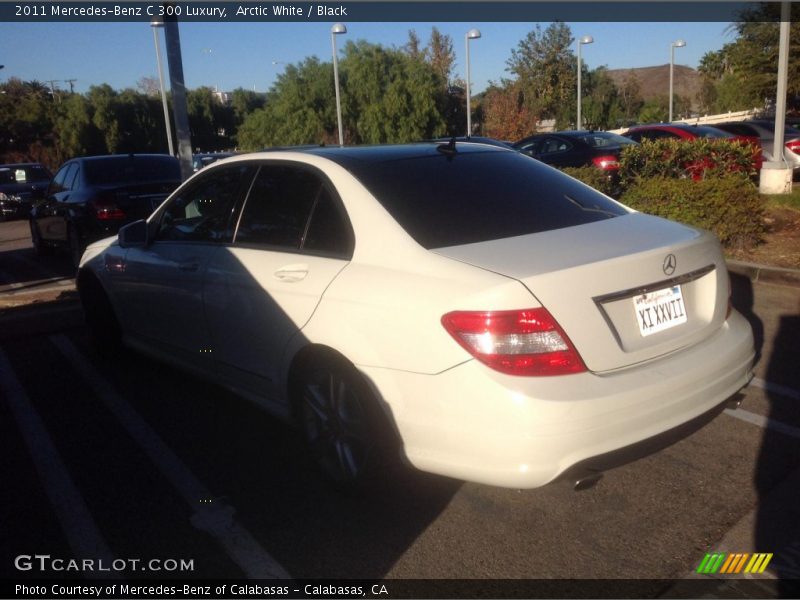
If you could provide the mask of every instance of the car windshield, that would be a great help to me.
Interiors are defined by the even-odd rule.
[[[101,185],[166,180],[180,181],[180,167],[177,160],[168,156],[119,156],[85,161],[85,175],[88,182],[95,185]]]
[[[623,207],[591,188],[529,157],[510,151],[478,151],[448,156],[441,154],[377,162],[352,162],[347,166],[392,216],[419,244],[428,249],[466,244],[548,231],[615,217],[628,213]]]
[[[633,140],[616,134],[603,132],[590,132],[576,137],[590,146],[597,148],[635,144]]]

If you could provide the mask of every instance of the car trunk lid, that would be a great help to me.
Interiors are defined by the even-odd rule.
[[[578,226],[510,238],[433,250],[438,254],[520,280],[553,316],[572,341],[589,369],[595,372],[611,371],[649,360],[698,342],[720,327],[725,320],[728,298],[727,272],[718,242],[712,234],[640,213],[632,214]]]

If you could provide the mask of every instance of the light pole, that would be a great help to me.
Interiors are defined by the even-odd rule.
[[[472,28],[465,34],[466,56],[466,69],[467,73],[466,90],[467,120],[467,130],[466,134],[468,138],[472,135],[471,113],[471,79],[470,56],[470,45],[469,43],[471,39],[477,39],[481,37],[481,33],[478,29]]]
[[[579,39],[578,47],[577,68],[577,111],[576,130],[582,130],[582,94],[581,90],[582,68],[581,64],[582,46],[586,44],[590,44],[594,42],[593,37],[588,35],[585,35]]]
[[[670,51],[670,66],[669,89],[669,122],[672,122],[673,118],[673,82],[674,60],[674,51],[676,47],[686,47],[686,41],[679,39],[672,43],[671,42]]]
[[[170,156],[175,156],[169,117],[164,81],[160,48],[158,33],[158,29],[163,26],[163,22],[154,19],[150,24],[153,31],[156,52],[160,89],[164,115],[165,123],[169,152]]]
[[[344,145],[343,138],[343,132],[341,106],[338,73],[338,62],[335,38],[336,35],[343,34],[347,32],[346,26],[340,22],[331,27],[331,38],[333,59],[334,77],[337,113],[338,133],[340,147]]]

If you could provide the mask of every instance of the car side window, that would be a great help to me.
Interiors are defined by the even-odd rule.
[[[73,163],[69,163],[61,168],[56,174],[53,179],[47,192],[52,195],[64,190],[64,181],[67,173],[73,165]]]
[[[570,149],[572,145],[565,140],[554,137],[548,137],[543,141],[541,150],[540,151],[541,154],[549,154],[566,151]]]
[[[58,191],[69,191],[72,189],[71,186],[78,168],[76,163],[69,164],[65,173],[64,179]],[[63,201],[67,198],[62,198]]]
[[[520,152],[529,155],[535,155],[540,153],[542,140],[541,139],[537,139],[529,142],[519,147]]]
[[[247,197],[236,233],[235,243],[240,244],[265,246],[296,250],[300,249],[310,215],[323,187],[323,183],[319,176],[307,169],[294,166],[269,164],[262,166]]]
[[[65,190],[75,190],[79,185],[79,181],[80,165],[74,164],[75,168],[72,172],[67,173],[65,181]]]
[[[353,253],[354,241],[352,229],[342,210],[338,206],[328,189],[324,185],[313,208],[312,215],[302,245],[303,250],[333,255],[350,259]]]
[[[210,172],[195,184],[173,199],[161,215],[156,240],[163,241],[203,242],[222,243],[229,238],[231,216],[243,186],[249,184],[252,176],[252,167],[246,164],[228,166]]]

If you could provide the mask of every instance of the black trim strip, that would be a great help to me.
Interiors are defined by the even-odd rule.
[[[677,277],[672,278],[630,289],[601,296],[593,297],[594,302],[599,305],[644,294],[653,291],[693,281],[715,270],[716,266],[713,263],[704,267]]]

